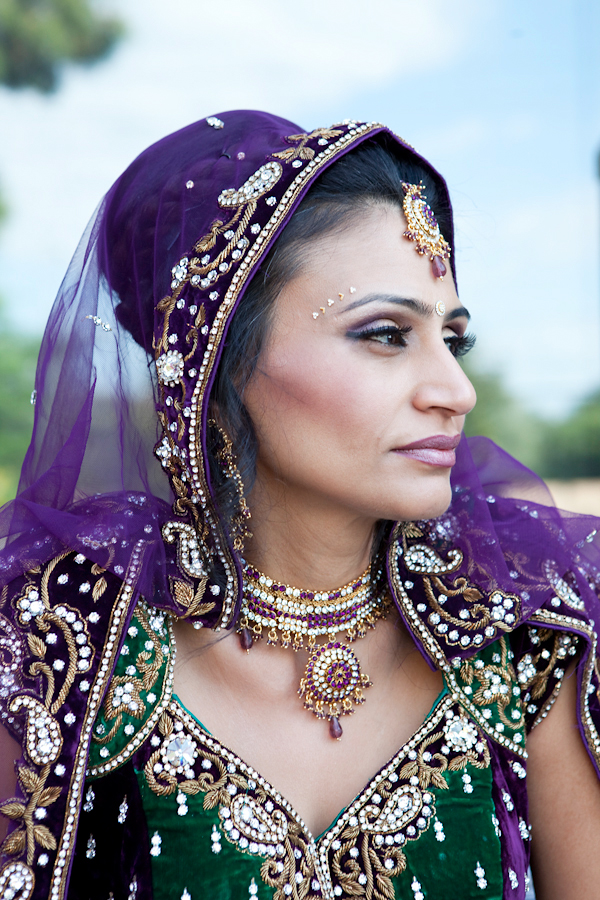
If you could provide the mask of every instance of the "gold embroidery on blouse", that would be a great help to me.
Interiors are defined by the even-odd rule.
[[[497,717],[501,723],[512,731],[521,730],[524,724],[524,718],[521,703],[513,703],[510,718],[506,715],[507,709],[515,698],[513,689],[516,679],[514,669],[509,659],[510,650],[506,637],[502,637],[495,644],[500,650],[500,662],[485,662],[477,657],[464,660],[461,665],[460,676],[464,684],[473,688],[474,683],[478,682],[478,686],[471,695],[472,702],[480,707],[490,707],[495,705]]]
[[[141,603],[136,608],[135,619],[147,636],[146,646],[138,653],[135,663],[136,674],[115,675],[111,680],[104,702],[104,721],[110,725],[110,730],[100,736],[95,729],[92,736],[93,741],[100,744],[106,744],[112,739],[122,726],[124,712],[140,720],[147,714],[146,704],[141,695],[142,690],[147,693],[152,690],[165,663],[165,657],[162,646],[168,646],[157,632],[150,625],[148,610],[145,604]]]
[[[422,531],[413,523],[409,523],[402,528],[403,562],[408,572],[421,576],[426,597],[430,608],[429,620],[447,644],[465,648],[476,642],[461,634],[457,629],[482,633],[488,638],[496,637],[498,631],[510,632],[519,618],[520,599],[499,589],[493,590],[486,601],[480,589],[462,575],[454,579],[442,578],[455,572],[463,564],[463,553],[455,548],[448,549],[446,562],[431,546],[423,543],[409,544],[408,539],[422,537]],[[457,616],[447,611],[444,606],[448,599],[459,597],[466,602]]]
[[[531,642],[539,651],[524,654],[517,664],[518,675],[524,696],[523,700],[530,717],[535,716],[529,729],[536,726],[548,714],[558,695],[570,657],[574,657],[577,653],[579,640],[577,636],[568,633],[545,628],[530,627],[528,629]],[[555,684],[549,689],[550,678],[555,678]]]
[[[589,707],[589,700],[591,693],[597,693],[600,700],[600,687],[597,680],[594,684],[598,662],[597,651],[597,633],[589,623],[573,617],[547,610],[539,610],[530,617],[530,622],[560,630],[573,632],[587,639],[590,648],[584,654],[584,665],[579,696],[579,704],[580,716],[588,746],[594,757],[596,763],[600,768],[600,736],[592,718]]]
[[[450,696],[444,697],[418,732],[374,779],[322,838],[316,842],[295,810],[259,774],[206,732],[173,700],[158,722],[160,744],[145,764],[144,775],[149,788],[159,796],[203,794],[203,809],[218,809],[221,831],[241,852],[264,858],[260,873],[264,882],[274,889],[274,900],[312,900],[311,880],[318,879],[321,899],[335,900],[334,882],[346,897],[364,897],[368,900],[390,900],[394,895],[392,879],[406,869],[406,856],[402,848],[428,830],[435,817],[434,789],[448,790],[445,772],[462,771],[470,764],[481,770],[490,766],[490,752],[482,733]],[[392,845],[386,838],[394,836]]]

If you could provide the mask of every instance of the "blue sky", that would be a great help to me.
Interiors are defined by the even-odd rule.
[[[12,214],[0,237],[0,291],[17,326],[39,332],[77,241],[102,194],[136,154],[153,141],[195,119],[228,108],[266,108],[310,128],[349,118],[381,120],[403,136],[438,167],[448,180],[457,216],[457,259],[460,296],[473,313],[479,365],[501,372],[508,385],[530,408],[553,416],[564,412],[600,383],[600,182],[597,175],[600,140],[600,6],[597,0],[501,0],[344,0],[230,0],[226,3],[184,0],[122,0],[111,7],[98,1],[98,8],[115,9],[128,26],[128,37],[108,61],[90,69],[68,69],[56,96],[0,90],[0,180]]]

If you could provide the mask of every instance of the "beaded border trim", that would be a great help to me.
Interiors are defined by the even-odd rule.
[[[207,346],[198,370],[198,378],[191,398],[188,436],[189,462],[192,488],[205,503],[204,509],[218,555],[225,569],[227,577],[227,589],[219,619],[214,628],[216,632],[230,625],[233,617],[234,604],[238,594],[238,578],[235,562],[225,540],[208,490],[201,441],[201,415],[207,387],[228,321],[233,312],[240,292],[253,273],[269,242],[307,183],[340,152],[371,132],[386,130],[384,126],[378,123],[351,124],[347,132],[314,156],[298,174],[287,188],[268,221],[258,234],[252,246],[248,247],[245,257],[240,263],[223,298],[207,337]],[[292,164],[298,169],[302,164],[299,159]]]
[[[594,753],[596,765],[600,771],[600,736],[594,725],[589,708],[588,692],[592,684],[592,677],[594,673],[598,638],[597,632],[590,626],[580,620],[561,614],[545,610],[540,610],[531,616],[529,622],[543,625],[554,630],[564,630],[573,631],[585,637],[589,642],[589,649],[586,660],[582,680],[579,700],[581,720],[589,746]]]
[[[480,710],[463,692],[454,675],[454,668],[460,668],[461,662],[459,658],[450,662],[439,644],[424,623],[420,615],[416,610],[402,582],[398,569],[398,553],[399,543],[397,535],[392,541],[389,552],[389,559],[391,579],[391,588],[395,592],[400,609],[410,630],[418,636],[420,642],[436,666],[445,673],[451,693],[452,699],[462,704],[487,734],[496,742],[501,744],[523,759],[527,758],[526,748],[508,737],[491,726]]]
[[[127,612],[129,608],[141,566],[146,542],[140,539],[135,545],[131,555],[129,566],[116,602],[111,620],[111,626],[104,646],[103,655],[94,682],[85,716],[78,748],[74,761],[73,770],[67,798],[67,813],[63,830],[58,846],[56,860],[51,880],[50,900],[60,900],[64,895],[71,857],[74,849],[79,810],[85,779],[85,769],[87,757],[87,751],[92,729],[104,695],[104,689],[120,648],[122,634],[128,619]]]

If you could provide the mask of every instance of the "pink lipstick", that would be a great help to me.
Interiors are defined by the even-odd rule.
[[[456,459],[455,449],[460,442],[461,434],[452,436],[436,435],[416,441],[399,448],[395,448],[393,452],[400,454],[433,466],[448,468],[454,466]]]

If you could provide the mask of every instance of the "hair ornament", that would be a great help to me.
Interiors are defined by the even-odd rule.
[[[402,185],[405,195],[403,202],[403,210],[408,227],[403,236],[416,243],[416,251],[421,255],[427,254],[432,264],[434,277],[442,280],[447,271],[444,260],[450,257],[450,246],[442,235],[436,218],[423,193],[424,189],[422,182],[416,185],[403,182]]]

